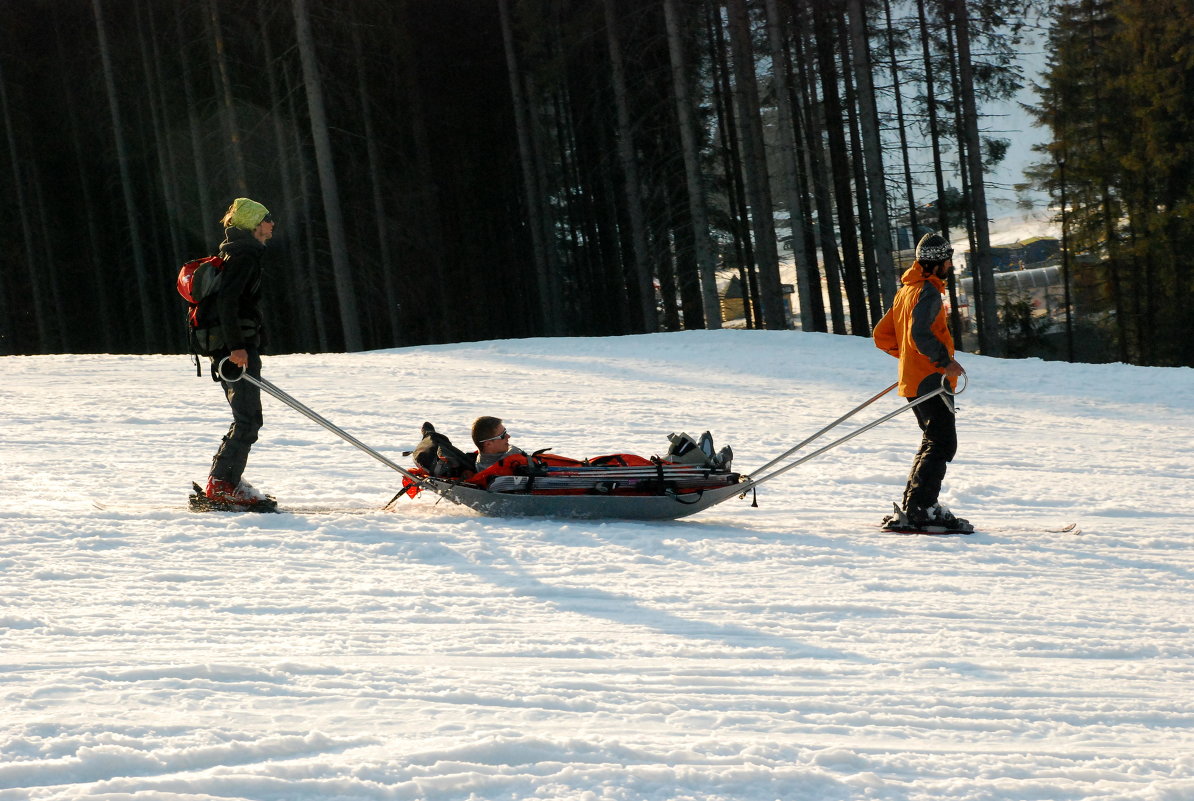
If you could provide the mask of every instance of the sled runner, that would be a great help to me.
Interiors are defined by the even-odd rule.
[[[403,494],[413,497],[424,490],[488,516],[510,517],[611,518],[638,520],[670,520],[695,514],[737,496],[741,499],[752,493],[758,486],[943,393],[959,394],[965,386],[951,393],[948,384],[846,434],[811,453],[781,465],[794,454],[896,388],[893,384],[747,476],[732,471],[730,448],[714,454],[708,432],[698,442],[685,434],[673,435],[669,458],[614,454],[581,461],[543,452],[510,454],[482,472],[474,472],[471,457],[457,449],[428,423],[423,425],[423,440],[413,453],[418,467],[405,468],[353,437],[266,380],[242,373],[234,379],[223,374],[225,358],[216,368],[227,381],[246,380],[402,475],[403,487],[385,507],[389,508]]]

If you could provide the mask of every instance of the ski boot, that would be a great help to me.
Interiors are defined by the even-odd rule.
[[[236,511],[277,512],[277,502],[273,497],[261,492],[243,479],[235,486],[229,482],[209,477],[206,490],[200,490],[197,484],[193,486],[196,491],[191,497],[191,509],[206,511]]]
[[[893,514],[886,516],[880,525],[883,530],[897,533],[918,534],[971,534],[975,528],[967,521],[953,515],[948,508],[938,503],[926,508],[911,507],[905,511],[893,502]]]
[[[728,444],[719,450],[713,461],[713,465],[717,470],[730,471],[733,458],[733,450]]]
[[[964,519],[955,516],[947,506],[937,503],[925,510],[929,516],[928,525],[943,526],[950,532],[969,533],[974,532],[974,526]]]

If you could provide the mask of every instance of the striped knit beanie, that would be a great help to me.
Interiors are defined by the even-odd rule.
[[[951,258],[954,252],[948,241],[939,234],[931,232],[924,235],[919,242],[915,250],[916,261],[922,263],[931,262],[943,262]]]

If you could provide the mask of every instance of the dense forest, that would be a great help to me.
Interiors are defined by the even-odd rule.
[[[918,234],[949,229],[968,258],[973,298],[950,286],[953,327],[966,348],[994,355],[1007,353],[1015,303],[996,293],[983,177],[1008,146],[982,109],[1020,88],[1023,32],[1048,24],[1049,64],[1036,113],[1054,136],[1029,179],[1053,198],[1063,226],[1066,335],[1105,337],[1111,359],[1189,364],[1190,313],[1163,304],[1191,282],[1189,257],[1191,14],[1188,4],[1121,0],[425,0],[27,0],[8,4],[0,39],[0,113],[5,145],[0,171],[6,225],[0,232],[0,353],[169,352],[185,348],[182,305],[172,286],[179,264],[213,252],[222,236],[218,221],[233,198],[247,195],[269,206],[278,224],[266,258],[272,352],[346,350],[531,335],[603,335],[739,325],[865,335],[889,303]]]
[[[1029,176],[1054,197],[1063,228],[1067,296],[1074,306],[1087,312],[1066,327],[1071,349],[1074,337],[1096,336],[1106,341],[1107,358],[1142,364],[1194,366],[1194,308],[1186,300],[1194,291],[1194,5],[1187,0],[1079,0],[1058,4],[1050,31],[1048,68],[1042,80],[1037,118],[1050,129],[1052,142],[1040,149],[1044,157]]]

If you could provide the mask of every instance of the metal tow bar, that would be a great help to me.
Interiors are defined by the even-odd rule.
[[[223,367],[230,357],[224,357],[217,366],[217,374],[231,384],[243,379],[248,381],[357,448],[414,482],[421,484],[422,480],[404,468],[362,442],[309,408],[267,380],[249,375],[247,369],[241,367],[241,374],[235,378],[227,377],[223,372]]]
[[[759,478],[754,477],[796,452],[805,445],[821,436],[895,388],[896,384],[889,387],[814,434],[784,454],[751,473],[742,486],[741,497],[762,483],[778,476],[802,464],[907,411],[940,395],[956,396],[962,393],[968,385],[968,378],[964,372],[960,377],[963,381],[957,390],[951,391],[947,380],[943,377],[942,386],[871,422],[845,435],[823,447]]]

